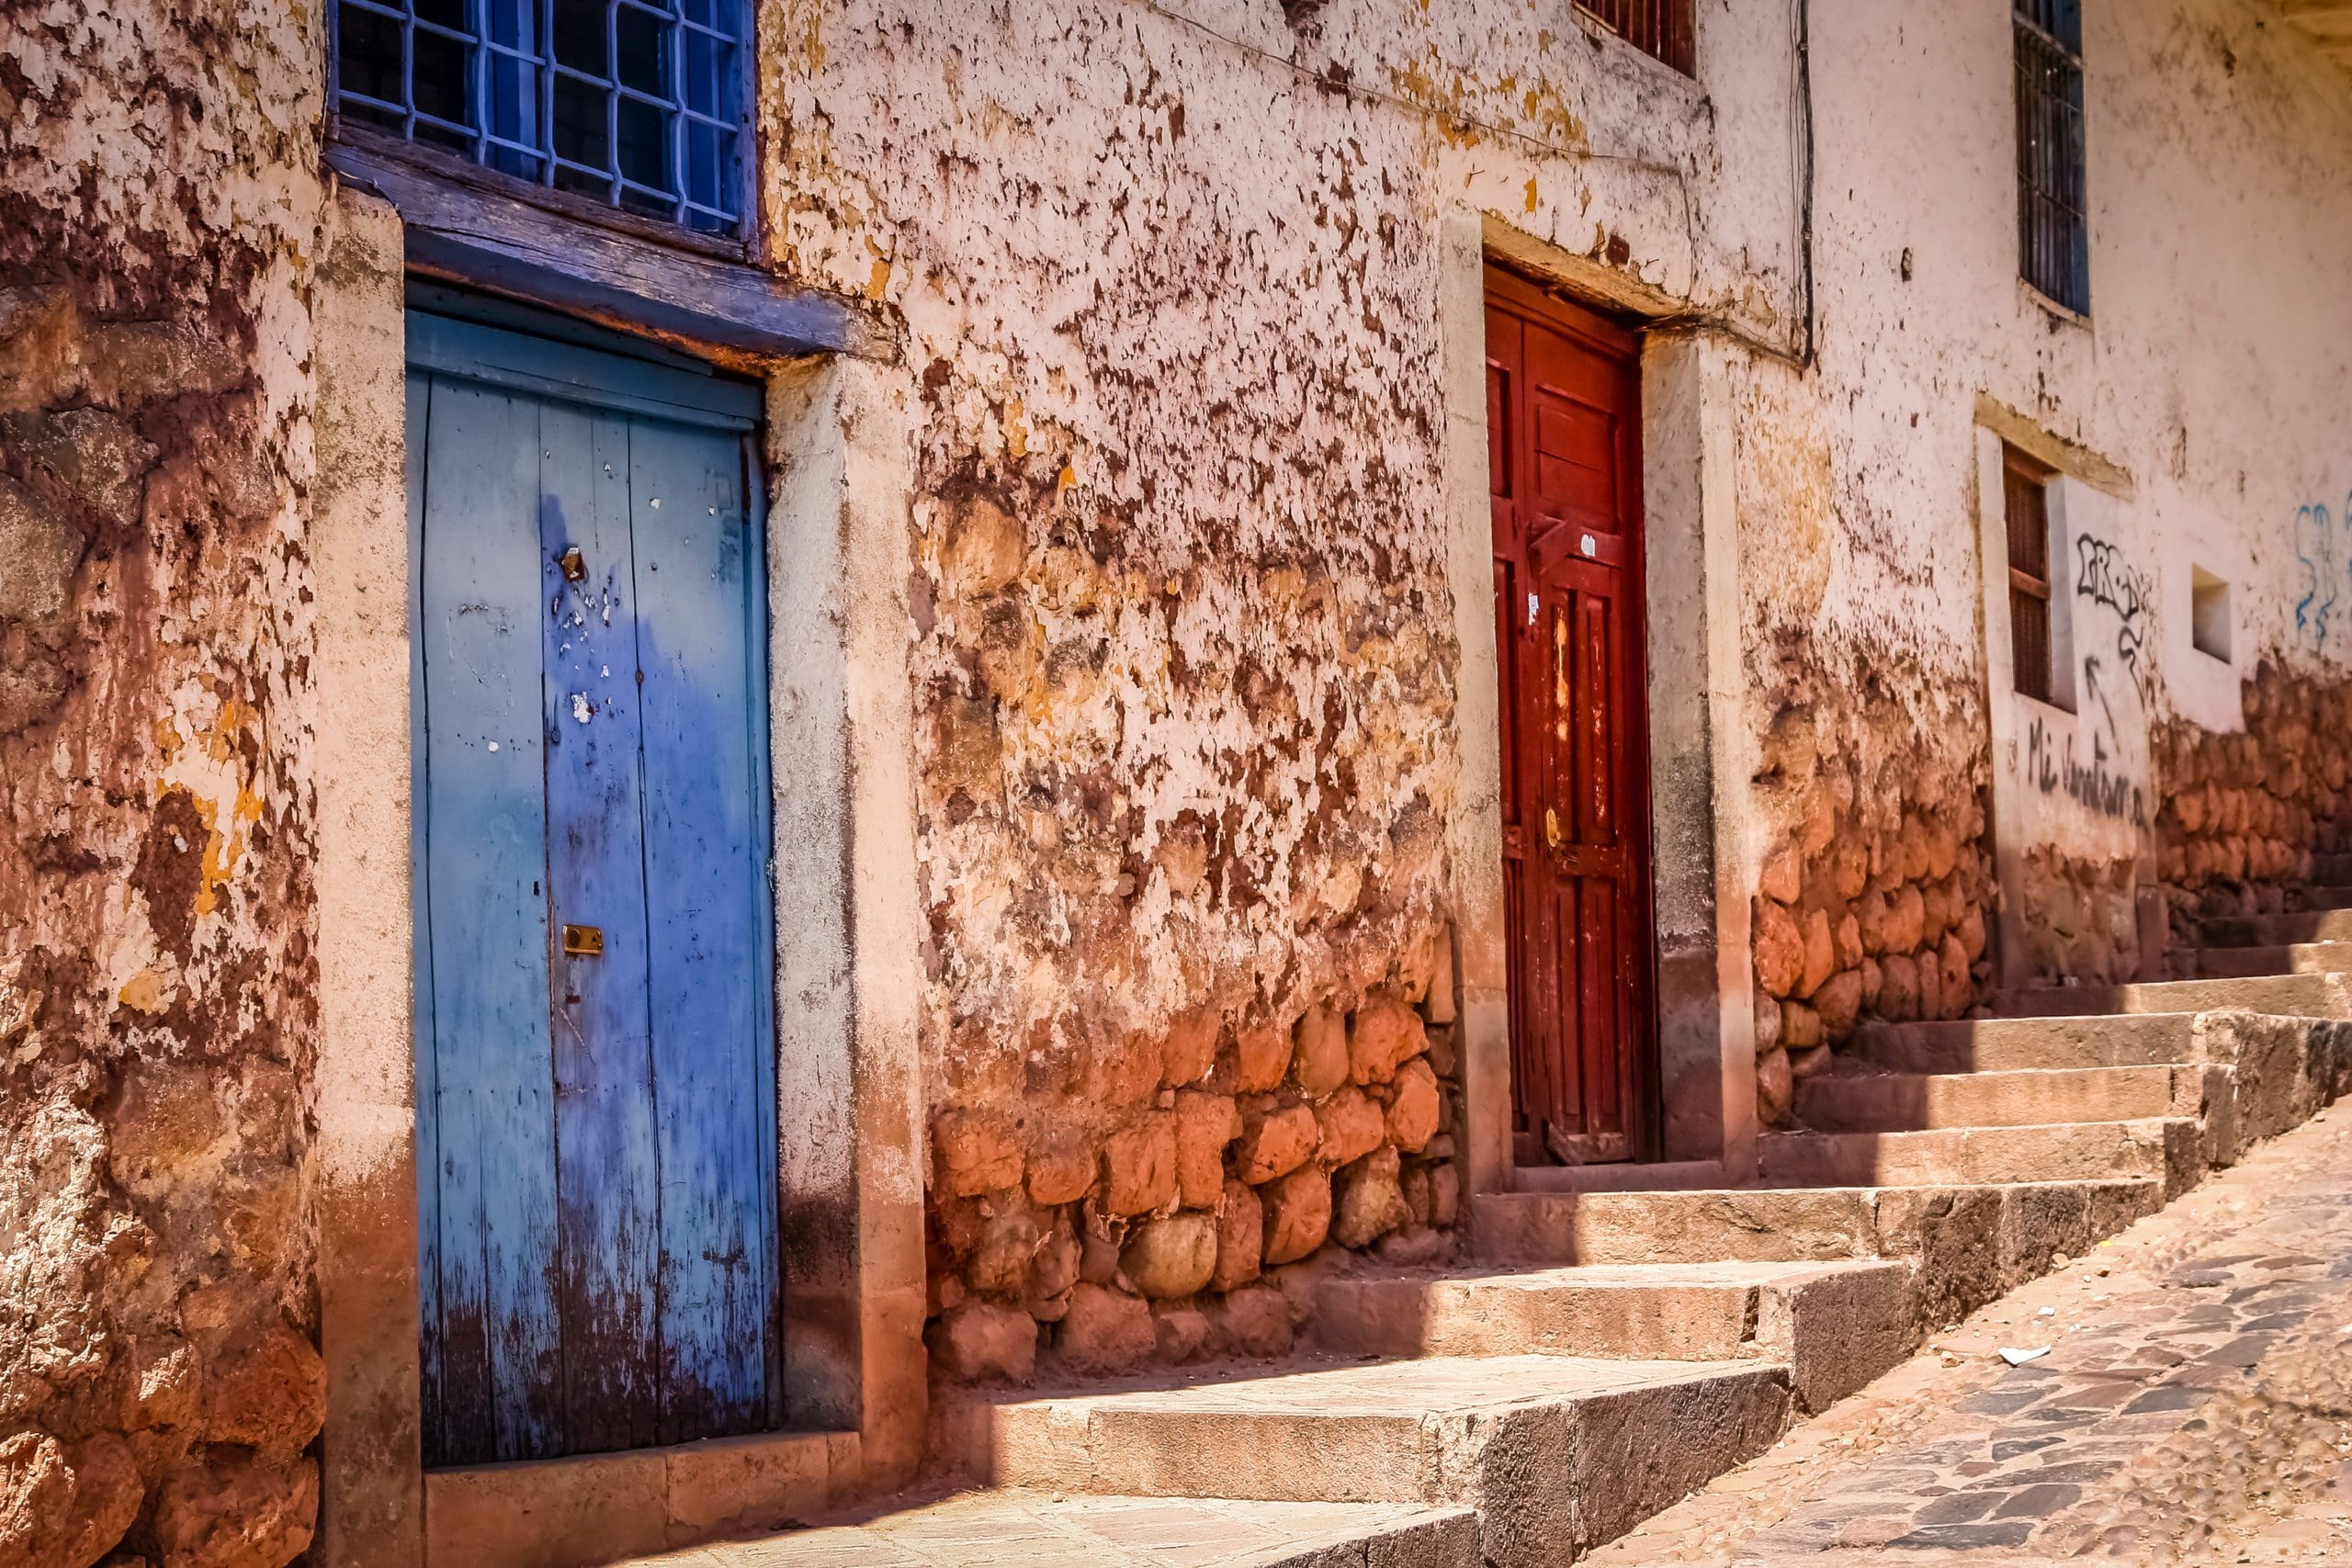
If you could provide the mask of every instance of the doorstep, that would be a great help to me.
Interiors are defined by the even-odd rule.
[[[860,1435],[851,1431],[770,1433],[623,1452],[428,1471],[425,1476],[426,1568],[584,1568],[803,1522],[855,1491],[860,1461]]]

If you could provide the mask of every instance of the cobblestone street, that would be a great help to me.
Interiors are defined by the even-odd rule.
[[[1609,1568],[1671,1562],[1747,1565],[1958,1562],[2019,1564],[2096,1559],[2143,1563],[2352,1563],[2352,1109],[2338,1107],[2095,1251],[1935,1337],[1928,1349],[1752,1461],[1587,1561]],[[2001,1349],[2049,1352],[2010,1367]]]

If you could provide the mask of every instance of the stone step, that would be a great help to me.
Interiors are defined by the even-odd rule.
[[[1479,1568],[1477,1525],[1471,1510],[1393,1504],[1266,1503],[1172,1498],[1064,1496],[1012,1487],[942,1496],[889,1499],[812,1528],[656,1556],[627,1559],[615,1568],[1167,1568],[1170,1563],[1214,1564],[1217,1568],[1339,1568],[1345,1563],[1383,1568]]]
[[[1899,1073],[1937,1074],[2035,1069],[2086,1069],[2195,1061],[2194,1013],[2144,1012],[2121,1016],[2039,1017],[1867,1025],[1840,1050],[1854,1058]]]
[[[2352,941],[2352,908],[2330,908],[2258,916],[2211,918],[2199,923],[2204,942],[2213,947],[2244,947],[2307,942]]]
[[[1787,1368],[1770,1362],[1674,1363],[1523,1355],[1516,1358],[1445,1358],[1290,1368],[1227,1381],[1144,1383],[1065,1393],[974,1395],[941,1412],[942,1440],[986,1483],[1077,1495],[1236,1499],[1283,1503],[1383,1503],[1476,1508],[1484,1561],[1498,1568],[1554,1565],[1615,1536],[1778,1440],[1792,1415]]]
[[[2026,989],[2008,996],[1999,1010],[2012,1017],[2038,1017],[2193,1012],[2230,1008],[2288,1016],[2352,1018],[2352,986],[2334,974],[2301,974],[2244,978],[2214,978],[2094,987],[2065,987]]]
[[[1883,1133],[1782,1132],[1763,1134],[1758,1145],[1762,1179],[1784,1185],[1911,1187],[2147,1178],[2164,1179],[2168,1196],[2188,1190],[2199,1173],[2197,1122],[2183,1116],[2132,1121],[1988,1126]]]
[[[1331,1353],[1389,1357],[1498,1357],[1534,1354],[1678,1361],[1768,1359],[1787,1364],[1800,1407],[1814,1412],[1867,1382],[1906,1356],[1921,1337],[1908,1312],[1910,1269],[1898,1261],[1855,1260],[1823,1263],[1724,1263],[1573,1267],[1510,1272],[1449,1271],[1442,1274],[1334,1276],[1319,1285],[1314,1330],[1317,1347]]]
[[[1476,1256],[1496,1265],[1595,1265],[1900,1259],[1915,1264],[1912,1312],[1925,1325],[1945,1324],[2045,1271],[2057,1255],[2075,1256],[2162,1205],[2165,1182],[2155,1178],[2087,1181],[1911,1187],[1759,1188],[1678,1192],[1563,1194],[1517,1192],[1477,1196],[1469,1207]]]
[[[2186,1102],[2179,1114],[2194,1112],[2202,1069],[2186,1066],[2141,1066],[1937,1073],[1840,1073],[1803,1079],[1795,1087],[1794,1115],[1802,1129],[1820,1133],[1886,1133],[1962,1128],[2017,1127],[2054,1122],[2109,1122],[2170,1116]]]
[[[2352,908],[2352,878],[2340,882],[2330,880],[2288,889],[2288,901],[2296,908],[2304,910],[2313,910]]]
[[[1577,1166],[1521,1165],[1513,1172],[1513,1186],[1518,1190],[1545,1191],[1654,1190],[1722,1187],[1726,1179],[1721,1160],[1699,1161],[1596,1164]]]
[[[2297,975],[2333,975],[2352,972],[2352,942],[2315,942],[2245,947],[2209,947],[2198,950],[2194,956],[2199,975],[2211,977],[2243,977]]]

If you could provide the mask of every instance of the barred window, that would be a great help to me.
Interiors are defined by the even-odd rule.
[[[709,233],[738,235],[746,209],[742,160],[747,133],[748,11],[743,0],[332,0],[332,105],[340,120],[455,154],[503,175]]]
[[[1576,0],[1578,8],[1644,51],[1686,75],[1695,74],[1695,30],[1692,0]]]
[[[2070,310],[2086,314],[2090,305],[2080,0],[2016,0],[2014,21],[2021,276],[2049,299]]]
[[[2009,593],[2014,690],[2045,703],[2053,701],[2053,640],[2047,469],[2011,446],[2004,451],[2004,503],[2009,569]]]

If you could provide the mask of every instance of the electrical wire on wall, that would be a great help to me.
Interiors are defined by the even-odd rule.
[[[1793,204],[1799,214],[1799,260],[1802,300],[1801,338],[1796,355],[1801,367],[1810,369],[1815,365],[1817,321],[1815,262],[1815,121],[1810,60],[1810,0],[1792,0],[1792,87]]]

